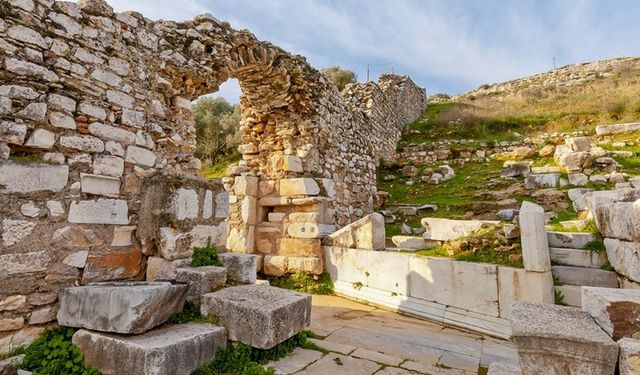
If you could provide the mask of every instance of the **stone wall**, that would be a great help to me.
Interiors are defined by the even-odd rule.
[[[351,86],[343,95],[301,56],[293,56],[267,42],[260,42],[248,31],[237,31],[207,14],[188,22],[152,21],[135,12],[116,13],[103,1],[56,2],[49,0],[10,0],[0,20],[0,283],[0,346],[30,339],[40,326],[55,319],[57,291],[60,287],[100,280],[143,279],[189,257],[193,248],[209,241],[233,251],[265,254],[265,271],[275,274],[298,271],[323,272],[320,237],[372,211],[376,167],[381,153],[390,153],[402,125],[418,117],[426,102],[426,93],[407,77],[382,76],[380,82]],[[195,125],[191,112],[191,101],[215,91],[230,78],[237,78],[242,89],[242,161],[229,169],[223,183],[199,179],[200,162],[192,155],[195,148]]]

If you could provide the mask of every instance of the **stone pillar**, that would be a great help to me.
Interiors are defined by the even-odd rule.
[[[259,223],[258,212],[258,176],[243,175],[234,177],[229,197],[229,205],[230,209],[229,218],[229,229],[227,240],[227,249],[232,252],[249,253],[253,253],[255,249],[255,225]]]
[[[533,203],[524,201],[520,210],[519,216],[521,235],[522,251],[525,270],[537,272],[549,272],[551,269],[550,257],[545,226],[544,211],[542,207]]]

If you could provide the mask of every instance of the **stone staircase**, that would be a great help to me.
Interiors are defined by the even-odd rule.
[[[178,267],[170,280],[150,282],[120,282],[98,283],[65,289],[60,293],[59,325],[81,328],[74,335],[72,341],[85,354],[85,364],[94,366],[104,375],[126,374],[155,375],[187,375],[203,364],[214,359],[218,348],[225,347],[228,340],[241,342],[262,349],[269,349],[298,333],[310,324],[311,296],[256,283],[256,257],[247,254],[221,253],[224,267]],[[165,324],[170,316],[182,310],[187,299],[199,305],[203,314],[217,318],[219,325],[205,323]]]
[[[587,244],[596,239],[592,234],[575,232],[548,232],[547,236],[551,260],[558,265],[551,266],[554,278],[560,285],[555,285],[555,290],[563,295],[565,303],[570,306],[581,307],[581,286],[587,286],[614,288],[619,288],[617,276],[615,272],[604,270],[600,268],[607,262],[606,253],[587,250]]]

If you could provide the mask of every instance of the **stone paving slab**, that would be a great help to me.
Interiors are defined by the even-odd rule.
[[[405,360],[402,358],[393,356],[383,353],[366,349],[358,348],[350,355],[353,357],[360,358],[369,360],[380,364],[394,366],[399,366]]]
[[[304,375],[325,375],[330,374],[369,375],[373,374],[383,366],[368,360],[355,358],[334,353],[330,353],[297,374]]]
[[[358,349],[354,346],[335,343],[330,341],[315,339],[309,339],[311,342],[328,351],[335,352],[341,354],[349,354]]]
[[[293,374],[304,369],[324,356],[324,353],[318,351],[300,348],[296,348],[292,354],[278,361],[270,361],[265,367],[269,368],[270,367],[274,369],[277,375],[284,375]]]

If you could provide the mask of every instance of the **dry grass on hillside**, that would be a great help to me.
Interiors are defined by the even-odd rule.
[[[456,117],[469,121],[481,119],[524,118],[532,117],[545,119],[544,124],[535,130],[544,131],[552,131],[593,130],[594,126],[601,123],[640,121],[640,59],[623,59],[600,70],[588,68],[589,64],[568,67],[559,73],[555,71],[502,84],[486,86],[454,98],[456,102],[468,104],[464,107],[452,107],[450,114],[443,112],[441,119],[450,118],[454,121]]]

